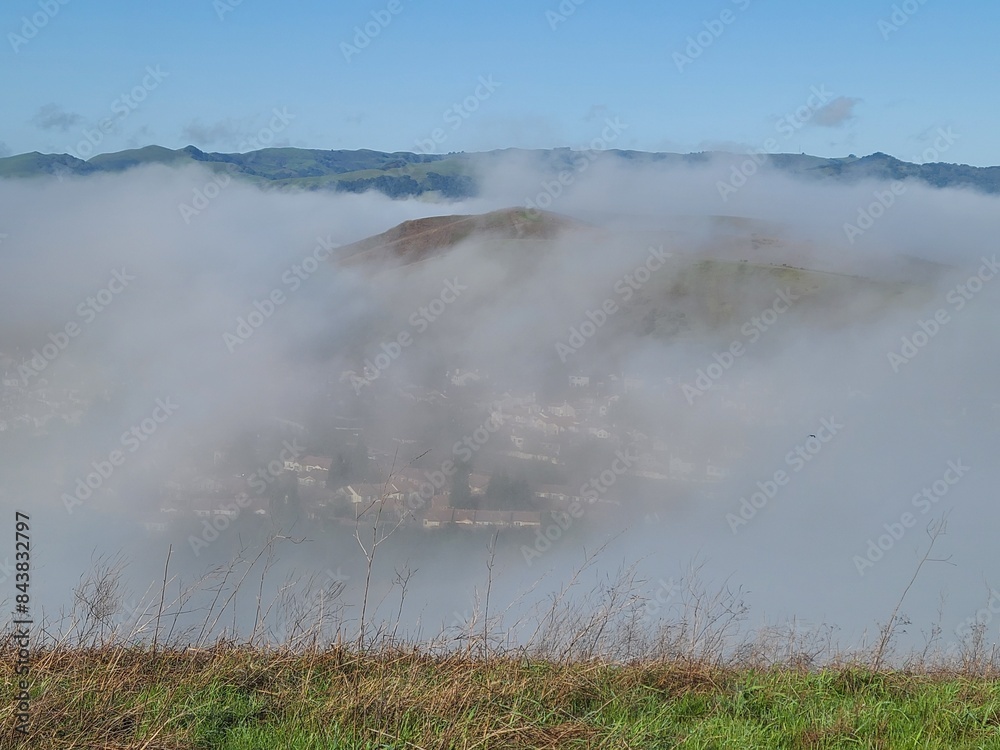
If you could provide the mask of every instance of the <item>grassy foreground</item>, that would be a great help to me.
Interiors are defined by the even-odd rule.
[[[304,653],[221,646],[210,649],[151,653],[148,648],[58,649],[38,654],[32,666],[31,734],[24,740],[11,733],[14,722],[13,698],[3,701],[1,746],[40,748],[217,748],[228,750],[287,748],[291,750],[350,748],[990,748],[1000,748],[1000,686],[993,677],[893,672],[844,667],[819,671],[727,669],[684,663],[648,662],[626,665],[586,662],[563,664],[512,657],[482,659],[401,652],[358,654],[340,648]],[[7,697],[15,695],[14,653],[3,654],[2,689]]]

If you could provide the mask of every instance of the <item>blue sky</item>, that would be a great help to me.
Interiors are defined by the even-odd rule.
[[[613,147],[673,151],[761,149],[835,156],[883,151],[916,162],[944,130],[953,135],[937,160],[983,165],[1000,164],[994,79],[1000,67],[1000,4],[982,0],[804,3],[787,0],[713,0],[679,3],[595,0],[507,0],[500,2],[441,0],[364,0],[273,2],[262,0],[188,0],[140,3],[109,0],[7,0],[0,11],[0,91],[4,91],[0,150],[10,153],[37,151],[88,155],[155,143],[175,149],[190,144],[212,151],[244,151],[266,144],[330,149],[425,150],[440,152],[502,148],[584,147],[601,134],[609,117],[625,126]],[[822,108],[809,95],[823,90]]]

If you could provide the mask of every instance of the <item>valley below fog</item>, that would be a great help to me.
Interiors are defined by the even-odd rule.
[[[507,645],[529,642],[556,599],[571,612],[609,606],[618,625],[653,635],[700,597],[727,612],[734,640],[768,635],[845,650],[870,645],[906,590],[898,648],[956,648],[978,621],[989,644],[997,640],[995,573],[997,393],[996,197],[908,182],[885,207],[886,182],[821,183],[763,170],[722,204],[717,186],[731,168],[724,160],[679,169],[599,160],[567,193],[550,197],[545,211],[526,204],[550,181],[544,165],[514,155],[483,174],[479,196],[454,201],[265,189],[233,179],[196,215],[178,210],[213,177],[207,169],[145,166],[110,175],[0,181],[5,278],[0,304],[0,497],[6,507],[34,509],[36,596],[52,626],[80,617],[93,571],[116,571],[114,627],[146,626],[162,595],[175,606],[175,628],[200,627],[206,611],[219,614],[211,629],[282,641],[321,611],[324,637],[357,638],[358,629],[454,646],[478,634]]]

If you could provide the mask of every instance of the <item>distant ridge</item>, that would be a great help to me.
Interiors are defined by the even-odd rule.
[[[286,148],[270,148],[244,153],[210,153],[191,146],[176,150],[153,145],[142,148],[97,155],[85,161],[68,154],[44,154],[33,152],[0,159],[0,177],[68,176],[115,172],[150,164],[177,166],[198,163],[217,171],[225,171],[263,186],[304,190],[330,190],[359,193],[374,189],[394,198],[423,196],[453,201],[478,195],[480,174],[491,164],[508,155],[534,156],[551,174],[579,169],[580,152],[564,148],[531,151],[508,149],[485,152],[438,154]],[[916,164],[905,162],[881,152],[862,157],[825,158],[801,154],[773,154],[754,157],[770,169],[804,178],[849,181],[866,179],[889,180],[917,180],[935,188],[960,187],[993,194],[1000,193],[1000,168],[940,163]],[[609,150],[589,153],[596,161],[683,168],[716,160],[737,165],[749,158],[745,153],[709,152],[685,154]]]

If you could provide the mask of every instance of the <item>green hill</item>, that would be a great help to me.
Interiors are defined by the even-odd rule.
[[[0,159],[0,177],[29,177],[49,175],[83,175],[101,172],[115,172],[150,164],[180,165],[198,163],[217,170],[227,170],[259,184],[288,189],[360,192],[374,189],[393,197],[424,196],[455,200],[478,195],[480,173],[506,156],[531,156],[552,174],[579,168],[581,152],[565,148],[531,151],[508,149],[477,153],[423,154],[361,150],[328,150],[289,148],[268,148],[245,153],[208,153],[191,146],[176,150],[153,146],[94,156],[85,162],[67,154],[42,154],[35,152]],[[1000,193],[1000,167],[975,167],[945,163],[911,164],[878,152],[866,157],[823,158],[801,154],[775,154],[764,156],[766,167],[801,178],[843,181],[913,179],[934,187],[962,187],[989,193]],[[587,159],[612,163],[658,165],[667,168],[686,168],[714,160],[731,161],[736,165],[747,158],[745,154],[710,152],[684,154],[610,150],[589,153]]]

